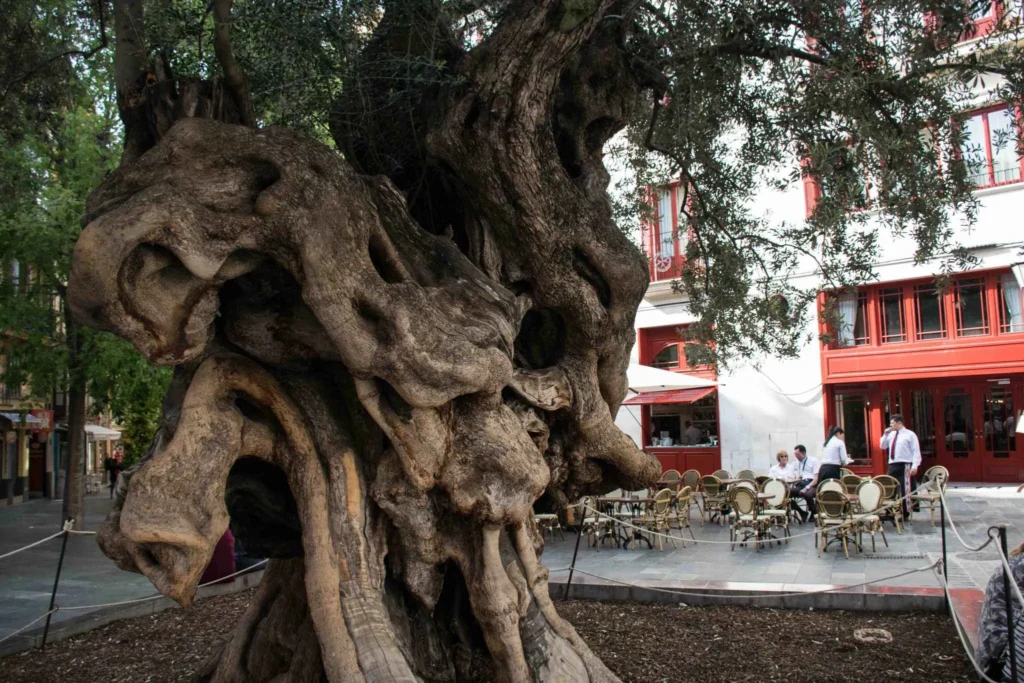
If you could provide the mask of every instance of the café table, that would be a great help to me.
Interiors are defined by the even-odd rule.
[[[623,516],[630,520],[640,517],[642,506],[648,505],[654,502],[655,497],[601,496],[597,498],[599,504],[608,509],[608,516],[613,519],[612,524],[617,546],[621,540],[623,549],[630,543],[638,539],[647,543],[649,547],[653,547],[650,540],[641,535],[638,530],[621,523]],[[622,505],[630,505],[630,511],[627,515],[621,512],[617,512],[613,508],[617,506],[621,508]]]

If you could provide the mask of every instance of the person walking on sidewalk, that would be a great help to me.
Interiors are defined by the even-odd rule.
[[[918,436],[911,430],[905,426],[903,415],[895,414],[891,416],[890,427],[886,429],[880,441],[880,448],[888,454],[888,475],[894,477],[899,483],[900,493],[905,517],[909,518],[910,512],[910,502],[907,497],[916,487],[912,487],[913,477],[917,474],[922,458]]]

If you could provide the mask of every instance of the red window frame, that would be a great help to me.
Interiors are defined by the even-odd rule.
[[[914,339],[919,342],[943,340],[949,338],[949,327],[946,312],[945,295],[934,283],[914,285],[912,298],[915,322]],[[941,331],[937,332],[931,331],[925,332],[922,327],[922,320],[920,302],[920,295],[933,293],[937,299]]]
[[[697,366],[689,366],[686,359],[685,350],[687,324],[652,328],[641,328],[638,332],[638,340],[640,363],[654,367],[654,358],[666,348],[675,345],[677,349],[677,364],[672,366],[661,366],[660,369],[682,372],[711,379],[717,379],[717,370],[713,365]]]
[[[1007,12],[1003,0],[992,0],[989,10],[985,15],[977,19],[969,18],[962,33],[957,37],[957,44],[981,38],[993,32]],[[925,28],[929,33],[937,29],[939,25],[939,17],[935,14],[930,12],[925,14]]]
[[[1024,181],[1024,157],[1018,157],[1018,178],[996,181],[992,140],[992,133],[989,120],[989,115],[995,112],[1012,110],[1011,106],[1004,103],[972,111],[966,113],[963,120],[959,125],[963,125],[966,120],[980,116],[982,120],[983,136],[982,147],[985,157],[985,183],[973,185],[974,189],[981,189],[1018,183]],[[1012,117],[1019,127],[1021,120],[1020,111]],[[1015,144],[1012,140],[1006,144]],[[962,154],[962,150],[957,152]]]
[[[904,298],[903,286],[878,288],[878,313],[881,344],[907,343],[908,338],[907,322],[903,304]],[[891,299],[896,299],[899,315],[900,329],[899,333],[890,333],[885,313],[886,303]]]
[[[990,334],[990,317],[987,304],[986,281],[984,277],[978,278],[968,278],[958,279],[953,286],[953,304],[955,316],[955,333],[957,337],[970,337],[986,335]],[[976,286],[980,287],[979,298],[981,305],[982,323],[981,327],[963,328],[962,303],[964,299],[963,289]]]
[[[687,226],[686,238],[682,240],[679,229],[681,213],[679,205],[679,191],[682,185],[679,181],[664,186],[648,188],[649,201],[654,210],[651,222],[647,227],[648,237],[644,242],[644,250],[648,257],[651,282],[674,279],[680,277],[686,254],[686,245],[691,236]],[[672,243],[671,253],[662,253],[662,220],[660,196],[662,192],[668,192],[670,200]],[[687,204],[692,200],[688,196]]]

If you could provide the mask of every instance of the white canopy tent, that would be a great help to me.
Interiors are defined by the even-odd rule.
[[[89,442],[108,441],[115,441],[121,439],[121,432],[116,430],[97,425],[87,424],[85,428],[86,435]]]
[[[627,369],[627,377],[629,390],[637,394],[675,390],[680,389],[717,387],[717,382],[681,373],[672,372],[640,364],[630,364]]]

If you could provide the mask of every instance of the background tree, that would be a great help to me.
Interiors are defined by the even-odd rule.
[[[240,629],[203,670],[209,680],[467,679],[489,668],[500,680],[609,680],[613,677],[552,607],[531,508],[654,479],[658,467],[612,423],[623,396],[635,311],[648,283],[643,258],[619,228],[607,196],[604,147],[618,132],[641,186],[680,176],[692,197],[690,263],[682,278],[708,355],[793,354],[810,297],[777,277],[803,258],[816,260],[826,283],[840,285],[868,277],[879,239],[851,209],[865,202],[864,174],[877,177],[885,226],[917,238],[919,259],[956,250],[949,220],[974,217],[957,117],[974,79],[999,77],[999,95],[1017,104],[1022,86],[1017,26],[1006,21],[967,58],[954,48],[979,3],[956,0],[884,1],[861,7],[834,0],[436,2],[432,1],[198,4],[117,0],[113,5],[115,83],[125,142],[121,165],[90,198],[72,269],[70,303],[78,321],[118,333],[152,361],[176,368],[150,455],[120,484],[117,504],[99,539],[120,566],[144,572],[165,593],[187,603],[227,521],[248,549],[275,558]],[[807,223],[781,227],[751,213],[749,200],[758,185],[797,183],[800,173],[776,178],[772,169],[799,161],[823,188],[823,199]],[[262,126],[275,121],[306,131]],[[337,151],[322,143],[327,127]]]
[[[166,390],[170,372],[150,366],[129,344],[109,334],[82,329],[66,316],[66,286],[73,248],[82,227],[86,198],[115,166],[120,155],[120,128],[109,75],[111,54],[104,51],[106,40],[102,5],[84,6],[59,1],[36,4],[12,4],[0,24],[0,42],[5,46],[0,64],[0,85],[3,89],[0,115],[0,256],[5,276],[0,284],[0,328],[4,333],[2,380],[13,387],[27,382],[32,396],[50,402],[56,390],[68,393],[68,444],[65,454],[64,514],[81,524],[84,497],[83,460],[87,394],[92,393],[97,409],[110,402],[116,418],[129,420],[126,440],[142,440],[146,449],[156,427],[155,409]],[[95,40],[91,48],[78,45],[83,40]]]

